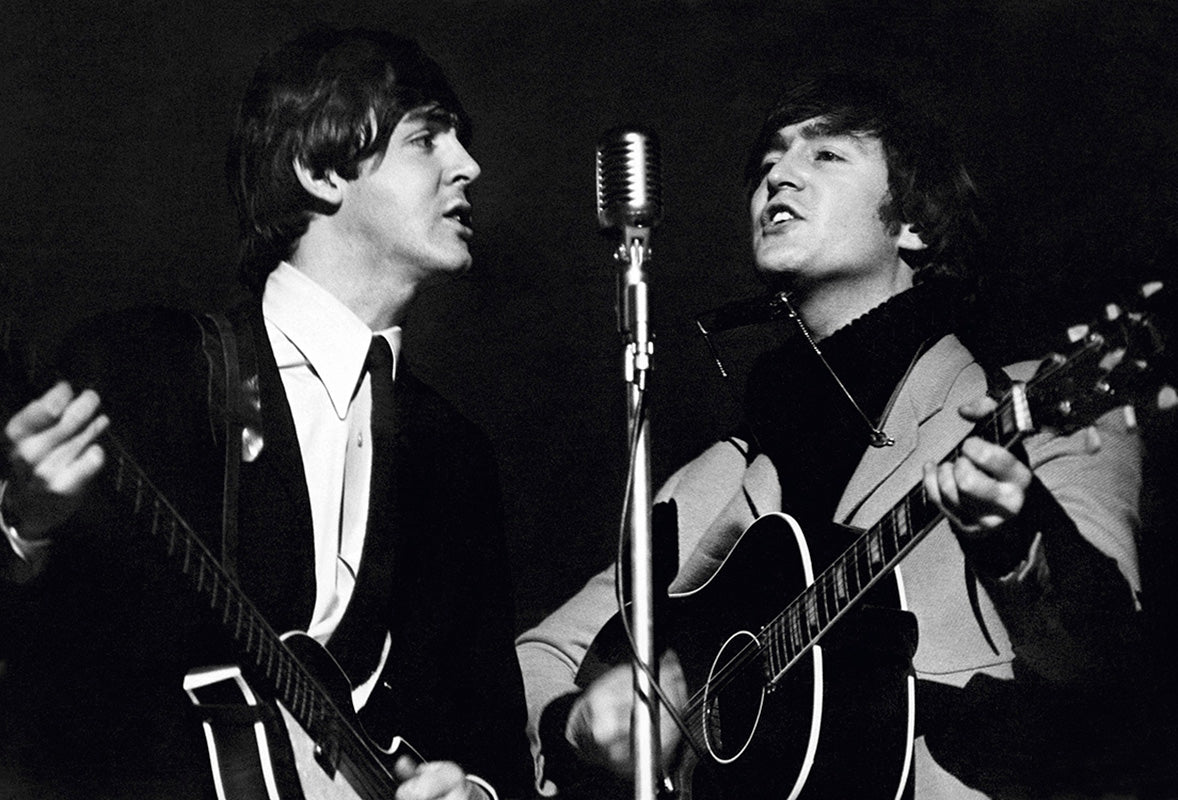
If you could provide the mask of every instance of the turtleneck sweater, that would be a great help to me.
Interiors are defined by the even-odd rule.
[[[758,358],[749,377],[741,435],[773,460],[781,482],[784,509],[807,525],[831,521],[840,496],[871,440],[870,425],[858,412],[799,329],[782,345]],[[894,297],[814,344],[871,424],[880,424],[890,400],[919,354],[952,331],[959,306],[949,286],[927,281]]]

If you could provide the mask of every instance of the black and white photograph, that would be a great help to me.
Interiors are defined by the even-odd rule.
[[[1178,6],[1164,0],[776,0],[249,0],[9,2],[0,16],[0,147],[8,177],[0,224],[0,800],[609,799],[1167,800],[1178,797],[1178,703],[1168,659],[1178,643],[1178,341]]]

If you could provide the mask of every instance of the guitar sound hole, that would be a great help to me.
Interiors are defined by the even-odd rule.
[[[759,659],[746,654],[758,652],[759,644],[754,634],[742,631],[731,636],[716,655],[709,673],[705,697],[703,726],[706,745],[711,756],[721,763],[729,763],[740,757],[752,739],[759,721],[764,699],[763,677]]]

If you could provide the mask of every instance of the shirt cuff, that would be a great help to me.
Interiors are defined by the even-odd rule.
[[[566,787],[579,782],[583,776],[580,772],[586,767],[582,763],[569,737],[569,723],[573,706],[583,693],[579,690],[559,696],[551,701],[542,712],[537,731],[540,744],[540,752],[543,759],[543,778],[559,787]]]
[[[500,800],[493,787],[486,781],[473,774],[466,774],[466,780],[474,784],[485,792],[486,796],[493,800]]]
[[[974,569],[979,575],[995,579],[1029,572],[1041,552],[1040,541],[1044,534],[1058,529],[1070,522],[1056,499],[1036,476],[1028,487],[1020,514],[986,536],[974,539],[958,536],[962,548]]]
[[[22,561],[31,566],[38,567],[44,558],[46,552],[51,545],[51,540],[45,539],[32,541],[21,538],[16,527],[5,519],[3,511],[3,499],[8,487],[8,481],[0,481],[0,528],[11,549]]]

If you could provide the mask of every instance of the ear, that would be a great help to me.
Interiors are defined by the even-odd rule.
[[[312,196],[333,206],[338,206],[342,201],[344,181],[334,170],[329,170],[321,174],[316,175],[308,166],[296,158],[292,164],[294,172],[301,186]]]
[[[927,246],[922,237],[919,228],[909,223],[902,223],[897,241],[898,248],[906,250],[921,250],[926,248]]]

